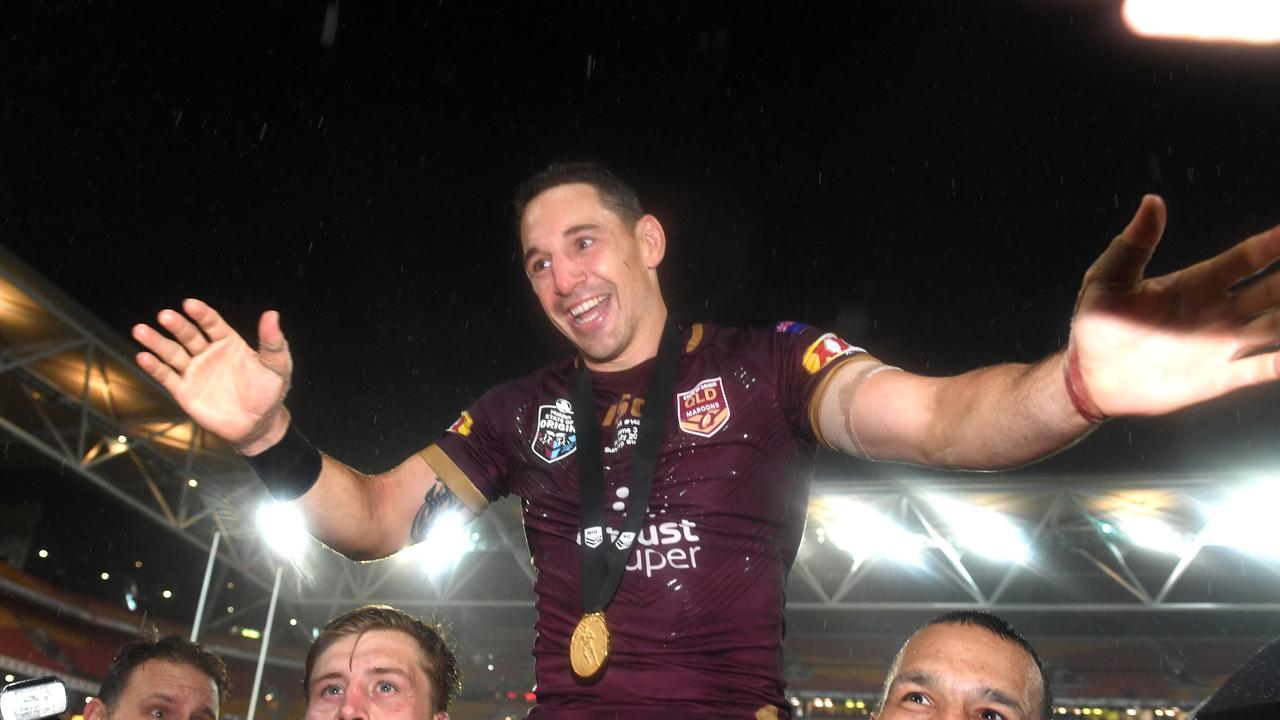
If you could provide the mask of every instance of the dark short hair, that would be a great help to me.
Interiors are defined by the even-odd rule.
[[[1026,638],[1004,619],[992,613],[976,610],[957,610],[942,614],[932,619],[919,628],[911,637],[929,627],[940,625],[953,625],[974,626],[982,628],[1001,638],[1017,644],[1029,655],[1038,671],[1042,685],[1042,701],[1040,709],[1041,720],[1051,720],[1053,713],[1053,699],[1050,681],[1038,653]],[[888,686],[893,678],[888,677],[880,700],[879,713],[882,713],[887,700]],[[905,642],[892,663],[896,667],[906,646]]]
[[[515,222],[517,235],[527,206],[536,197],[547,190],[561,185],[578,183],[590,185],[597,191],[602,205],[617,215],[628,228],[633,227],[645,213],[634,190],[616,175],[597,163],[588,161],[554,162],[526,180],[517,187],[514,197]]]
[[[359,636],[373,630],[393,630],[407,634],[417,642],[422,652],[424,672],[432,684],[432,713],[446,712],[451,701],[461,689],[461,672],[454,653],[445,639],[443,630],[437,624],[431,624],[393,607],[384,605],[367,605],[340,615],[332,620],[322,629],[306,655],[303,684],[306,697],[310,698],[311,678],[317,658],[341,638],[351,635]]]
[[[153,629],[126,642],[117,652],[110,665],[98,693],[98,698],[109,707],[119,699],[128,684],[135,669],[148,661],[154,660],[189,665],[211,678],[217,687],[219,702],[225,701],[229,685],[229,673],[223,660],[201,645],[173,635],[161,635]]]

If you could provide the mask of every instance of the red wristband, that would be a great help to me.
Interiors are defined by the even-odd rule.
[[[1092,424],[1098,424],[1109,418],[1096,405],[1090,397],[1084,382],[1077,352],[1074,345],[1069,345],[1064,370],[1066,389],[1071,402],[1075,410],[1087,421]]]

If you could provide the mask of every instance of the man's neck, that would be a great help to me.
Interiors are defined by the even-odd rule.
[[[643,317],[628,347],[613,359],[603,362],[596,362],[584,356],[584,361],[589,369],[595,372],[618,372],[632,368],[656,357],[666,323],[668,313],[664,301],[659,299],[656,306]]]

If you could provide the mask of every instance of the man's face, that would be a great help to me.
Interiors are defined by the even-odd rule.
[[[308,686],[307,720],[448,720],[448,713],[434,711],[434,692],[423,666],[424,658],[417,642],[408,634],[395,630],[373,630],[360,635],[348,635],[339,639],[317,657]]]
[[[893,670],[883,709],[874,720],[1037,720],[1043,692],[1039,673],[1031,657],[1015,642],[1001,638],[984,628],[957,624],[938,624],[926,628],[910,638]]]
[[[520,227],[525,269],[541,306],[553,324],[599,369],[623,369],[647,359],[636,345],[637,331],[650,334],[653,326],[658,328],[654,341],[661,331],[661,300],[655,272],[665,250],[665,238],[656,219],[645,215],[634,228],[625,226],[619,216],[602,205],[595,187],[584,184],[567,184],[551,188],[535,197],[526,207]]]
[[[219,693],[214,679],[190,664],[154,659],[143,663],[134,669],[118,699],[107,708],[100,699],[93,700],[85,709],[86,720],[216,720],[219,713]]]

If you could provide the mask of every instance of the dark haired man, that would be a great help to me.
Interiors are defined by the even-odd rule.
[[[438,628],[393,607],[370,605],[350,611],[331,620],[316,638],[306,656],[303,685],[307,700],[307,719],[374,720],[448,720],[448,706],[461,687],[460,671],[455,656]]]
[[[1280,256],[1280,228],[1254,237],[1213,259],[1166,277],[1143,280],[1143,269],[1164,229],[1164,204],[1147,196],[1131,222],[1084,276],[1068,348],[1032,365],[1000,365],[940,379],[893,369],[832,334],[789,321],[767,331],[670,324],[657,276],[668,242],[659,219],[643,211],[626,185],[597,165],[553,165],[520,188],[516,207],[526,275],[545,315],[579,352],[485,394],[436,442],[388,472],[367,476],[321,454],[292,426],[283,402],[293,364],[275,311],[263,313],[256,352],[210,307],[194,299],[157,317],[173,339],[143,324],[133,334],[146,348],[137,361],[205,428],[238,447],[279,499],[297,498],[315,536],[353,558],[381,558],[422,539],[430,523],[446,511],[474,515],[505,494],[519,494],[537,578],[536,717],[650,717],[659,710],[685,717],[778,717],[787,715],[781,664],[783,588],[801,536],[815,448],[819,443],[857,456],[943,467],[989,469],[1022,465],[1072,443],[1109,415],[1163,413],[1277,377],[1277,276],[1241,288],[1237,283]]]
[[[86,720],[217,720],[221,701],[225,699],[229,681],[227,668],[221,659],[200,645],[175,636],[145,636],[131,640],[120,648],[110,666],[98,694],[86,706],[83,714]]]
[[[890,667],[879,707],[872,715],[873,720],[948,718],[972,718],[1014,720],[1050,720],[1052,713],[1051,688],[1040,658],[1030,643],[1002,618],[982,611],[956,611],[936,617],[914,633],[899,650]]]

